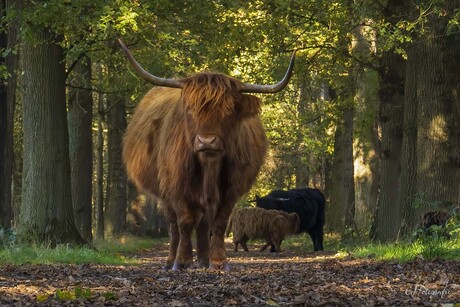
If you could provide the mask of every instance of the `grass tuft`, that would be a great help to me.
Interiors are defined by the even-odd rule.
[[[57,264],[61,263],[72,264],[82,264],[86,263],[116,265],[135,265],[140,262],[134,258],[129,257],[122,255],[125,253],[136,252],[150,248],[156,244],[163,244],[164,240],[156,240],[144,238],[138,238],[130,236],[126,236],[118,239],[112,239],[107,241],[93,242],[97,250],[86,247],[69,247],[65,245],[60,245],[54,248],[50,248],[46,246],[34,246],[15,244],[0,248],[0,264],[12,264],[16,265],[27,264]]]

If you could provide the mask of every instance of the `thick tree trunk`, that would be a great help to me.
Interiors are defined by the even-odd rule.
[[[92,241],[92,181],[93,161],[92,138],[92,109],[91,74],[91,60],[85,56],[76,64],[71,76],[69,92],[69,114],[68,112],[70,162],[71,166],[72,200],[74,211],[76,224],[83,238],[88,241]]]
[[[353,157],[353,109],[348,109],[344,111],[342,122],[338,124],[335,135],[334,148],[334,155],[332,165],[332,175],[330,193],[330,203],[327,207],[327,215],[326,219],[330,228],[335,231],[344,232],[347,227],[354,228],[355,195],[354,184]]]
[[[402,202],[404,210],[404,223],[401,234],[406,235],[411,232],[424,212],[435,208],[433,205],[449,202],[456,202],[458,198],[458,183],[460,179],[460,98],[458,94],[460,79],[459,75],[460,67],[460,33],[445,35],[442,26],[442,21],[436,19],[433,23],[439,31],[431,34],[425,39],[408,49],[408,67],[405,91],[406,95],[405,106],[410,107],[412,111],[410,116],[411,130],[409,143],[416,145],[410,148],[413,156],[402,161],[402,169],[404,176],[401,181],[402,197]],[[408,167],[414,167],[409,172]],[[408,172],[410,176],[404,174]]]
[[[406,67],[406,77],[404,87],[404,108],[403,131],[403,138],[401,152],[401,165],[400,184],[399,188],[400,194],[398,207],[401,211],[402,217],[402,222],[399,232],[408,233],[413,227],[415,223],[414,212],[413,208],[417,184],[417,178],[416,174],[417,166],[417,157],[416,153],[417,141],[417,105],[418,103],[416,95],[418,66],[414,65],[417,61],[417,54],[410,49],[417,49],[418,46],[409,47],[408,53],[412,53],[411,58],[408,62]]]
[[[396,54],[391,51],[384,54],[381,60],[380,78],[381,86],[379,91],[380,101],[381,150],[380,192],[379,197],[378,209],[375,215],[372,238],[378,241],[384,242],[391,241],[396,239],[401,220],[401,211],[398,206],[399,202],[399,181],[401,165],[401,151],[403,135],[403,130],[404,84],[405,62],[401,56]]]
[[[352,84],[355,84],[354,95],[355,115],[354,120],[356,124],[354,126],[355,143],[354,154],[354,166],[355,192],[356,210],[355,221],[358,229],[369,229],[371,222],[370,218],[375,210],[377,201],[379,181],[379,154],[380,148],[377,125],[378,96],[378,75],[376,71],[365,66],[360,63],[371,63],[375,52],[375,31],[368,26],[362,25],[355,28],[353,32],[352,49],[352,55],[361,62],[353,64],[351,77],[355,80]]]
[[[109,108],[107,113],[108,131],[108,170],[106,198],[105,207],[105,234],[112,236],[116,236],[121,234],[125,231],[126,227],[127,199],[127,178],[122,159],[122,141],[124,132],[126,127],[125,103],[123,98],[112,96],[114,99],[109,104]]]
[[[59,38],[46,29],[29,29],[34,43],[24,42],[23,55],[24,67],[23,82],[24,86],[23,93],[24,158],[23,169],[22,199],[19,232],[22,239],[29,242],[57,244],[62,243],[84,243],[75,225],[71,197],[69,149],[66,110],[65,81],[65,68],[62,48],[58,44]]]

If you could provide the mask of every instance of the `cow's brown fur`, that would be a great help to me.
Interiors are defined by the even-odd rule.
[[[234,210],[229,222],[226,233],[233,232],[233,239],[235,251],[238,251],[238,244],[241,244],[244,250],[248,251],[246,243],[248,239],[265,239],[267,244],[263,246],[260,251],[264,250],[270,245],[274,245],[276,251],[280,251],[280,246],[283,239],[286,235],[295,233],[300,225],[300,221],[298,215],[295,213],[288,213],[276,210],[268,210],[260,208],[243,208],[238,210]]]
[[[241,83],[237,80],[220,74],[202,73],[183,80],[184,84],[183,89],[155,88],[148,92],[138,106],[128,126],[124,139],[123,156],[129,176],[140,190],[146,193],[155,195],[162,199],[170,224],[170,250],[166,267],[180,268],[190,266],[192,259],[191,232],[196,228],[197,236],[197,251],[199,264],[206,265],[210,262],[212,267],[221,267],[227,263],[225,254],[224,233],[228,218],[237,199],[249,190],[263,161],[267,147],[267,141],[259,117],[261,102],[257,97],[240,93]],[[223,151],[211,155],[194,151],[194,138],[198,135],[215,135],[222,140]],[[212,242],[208,241],[212,232]]]

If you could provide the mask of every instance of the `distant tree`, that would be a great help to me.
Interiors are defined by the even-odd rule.
[[[344,234],[347,229],[355,230],[355,198],[354,146],[354,133],[355,97],[357,86],[357,63],[350,62],[341,57],[342,63],[342,73],[346,72],[346,77],[338,78],[336,82],[337,86],[336,91],[337,95],[336,102],[339,106],[338,119],[334,137],[334,149],[332,163],[331,186],[329,190],[330,204],[327,208],[326,213],[326,221],[329,217],[328,225],[334,230]],[[337,45],[337,55],[341,54],[348,55],[350,48],[353,53],[352,39],[344,34],[350,21],[338,24],[340,36]],[[344,11],[349,13],[351,10],[351,2],[347,0]]]
[[[73,61],[74,68],[70,73],[70,80],[68,110],[69,142],[71,170],[72,200],[74,210],[76,225],[84,239],[88,241],[92,241],[92,178],[93,168],[92,119],[93,103],[91,87],[91,61],[85,54]]]
[[[354,108],[349,108],[344,111],[341,119],[336,128],[334,143],[334,152],[332,164],[332,172],[330,192],[330,204],[327,209],[328,222],[328,226],[332,229],[340,232],[344,232],[346,228],[353,229],[354,225],[355,202],[354,179],[353,156],[353,122]]]
[[[126,229],[127,199],[127,177],[122,158],[122,141],[124,132],[126,128],[125,98],[119,94],[109,95],[107,115],[108,133],[108,165],[107,182],[106,197],[104,213],[105,233],[110,236],[116,236],[122,234]]]
[[[94,207],[96,223],[95,235],[96,239],[104,239],[104,134],[103,130],[104,112],[104,95],[99,91],[97,102],[97,134],[96,157],[96,187],[95,189],[96,199]],[[100,69],[98,69],[98,74],[100,73]]]
[[[0,50],[1,55],[0,70],[1,77],[0,92],[0,227],[7,228],[11,227],[13,218],[12,185],[14,157],[13,150],[14,116],[16,93],[18,58],[18,45],[22,0],[7,1],[3,0],[1,3]],[[8,18],[7,10],[10,13]]]
[[[11,182],[11,173],[8,174],[7,169],[7,164],[13,162],[5,159],[8,150],[7,145],[7,134],[13,134],[7,128],[8,115],[7,110],[7,81],[8,73],[6,67],[6,60],[3,55],[7,48],[7,40],[6,27],[4,24],[4,19],[6,19],[6,1],[0,1],[0,14],[1,18],[0,29],[0,103],[0,198],[0,228],[10,228],[11,224],[11,203],[10,190],[6,196],[5,194],[6,190]]]

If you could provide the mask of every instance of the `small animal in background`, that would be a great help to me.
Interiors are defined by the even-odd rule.
[[[300,226],[296,233],[307,232],[311,238],[314,246],[314,251],[319,251],[323,250],[323,238],[324,236],[323,229],[325,221],[325,198],[322,192],[317,189],[311,188],[299,188],[286,191],[282,190],[275,190],[263,197],[256,196],[256,206],[262,208],[270,210],[274,209],[289,213],[296,213],[300,219]]]
[[[426,230],[432,226],[433,225],[444,226],[450,217],[449,213],[441,210],[437,210],[439,211],[430,211],[425,213],[420,224],[421,227]]]
[[[414,239],[418,239],[420,238],[437,236],[441,237],[450,238],[446,225],[447,221],[451,218],[451,214],[443,210],[437,210],[433,211],[425,212],[417,228],[414,233]],[[431,227],[436,226],[438,227]]]
[[[259,208],[243,208],[241,209],[235,209],[232,214],[229,221],[226,232],[228,238],[230,231],[233,232],[234,251],[238,252],[238,243],[242,246],[245,251],[249,251],[246,242],[250,239],[266,239],[266,244],[259,250],[262,252],[270,245],[274,246],[274,252],[281,252],[280,245],[285,236],[296,233],[297,230],[300,224],[299,216],[295,213],[288,213],[276,210],[267,210]]]

